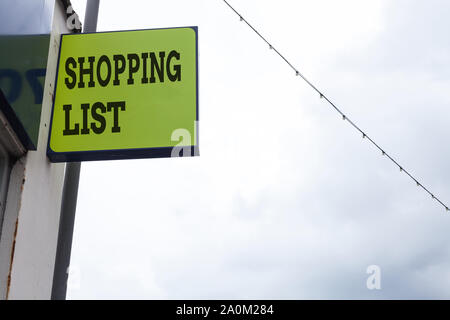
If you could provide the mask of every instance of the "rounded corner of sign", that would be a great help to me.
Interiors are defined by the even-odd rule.
[[[49,155],[53,154],[57,154],[58,152],[53,149],[55,148],[52,148],[51,143],[51,141],[50,141],[47,146],[47,153],[48,155],[51,154]]]
[[[51,155],[55,153],[49,145],[47,147],[47,155]]]
[[[198,35],[198,26],[189,26],[191,27],[187,27],[186,29],[191,30],[194,32],[195,37],[199,36]]]
[[[47,154],[46,152],[47,158],[48,158],[50,162],[56,162],[56,160],[55,155],[58,154],[49,147],[51,146],[47,146]]]

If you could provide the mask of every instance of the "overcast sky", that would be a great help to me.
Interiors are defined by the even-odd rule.
[[[97,162],[83,163],[82,168],[72,255],[72,269],[68,298],[141,299],[245,299],[450,298],[450,250],[449,237],[450,215],[366,141],[309,87],[220,0],[117,1],[101,0],[97,31],[184,26],[199,26],[200,140],[200,157]],[[228,0],[264,35],[314,83],[387,151],[445,202],[450,202],[450,146],[450,89],[450,2],[443,0],[369,0],[305,0]],[[381,269],[381,290],[368,290],[366,268],[375,264]],[[75,9],[83,20],[86,0],[72,0]]]

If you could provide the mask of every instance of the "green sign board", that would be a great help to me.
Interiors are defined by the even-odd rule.
[[[62,35],[47,156],[53,162],[166,157],[177,155],[198,155],[198,149],[198,63],[197,28],[193,27]],[[182,148],[182,152],[174,154],[174,148]]]
[[[0,35],[0,89],[5,100],[11,108],[24,130],[26,138],[21,139],[26,149],[33,150],[37,149],[44,86],[50,39],[50,35]]]

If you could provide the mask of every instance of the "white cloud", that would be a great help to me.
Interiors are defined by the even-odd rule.
[[[448,218],[445,211],[364,140],[308,87],[220,1],[173,1],[159,2],[101,1],[99,30],[112,30],[192,25],[199,25],[200,65],[200,157],[189,159],[163,159],[83,163],[72,260],[81,268],[83,282],[80,289],[68,292],[71,298],[410,298],[449,298],[447,265],[450,246],[446,243]],[[439,12],[450,8],[446,2],[424,3],[417,10],[410,2],[364,1],[247,1],[232,3],[314,82],[402,163],[445,199],[449,199],[448,169],[450,153],[446,151],[446,137],[450,136],[447,84],[450,78],[447,59],[450,47],[442,44],[448,21],[439,18]],[[366,267],[372,264],[380,265],[382,274],[382,291],[369,291],[366,287]],[[413,28],[419,16],[423,20],[419,27],[421,35],[416,43],[403,39],[405,28]],[[407,52],[423,49],[429,63],[421,60],[423,53],[404,58]],[[83,1],[73,1],[76,10],[80,7]],[[437,18],[439,29],[432,27]]]

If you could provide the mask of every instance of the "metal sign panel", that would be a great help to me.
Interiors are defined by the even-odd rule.
[[[173,156],[173,147],[182,147],[183,156],[198,154],[198,76],[197,27],[175,28],[62,35],[50,132],[47,155],[52,162],[166,157]]]
[[[4,103],[1,103],[0,107],[6,115],[11,114],[14,119],[17,118],[20,129],[17,126],[13,128],[19,136],[24,147],[29,150],[36,150],[38,141],[44,86],[50,39],[50,35],[0,35],[0,72],[0,89],[4,98]],[[11,117],[7,117],[11,124],[15,123]],[[4,109],[10,109],[11,113]]]

